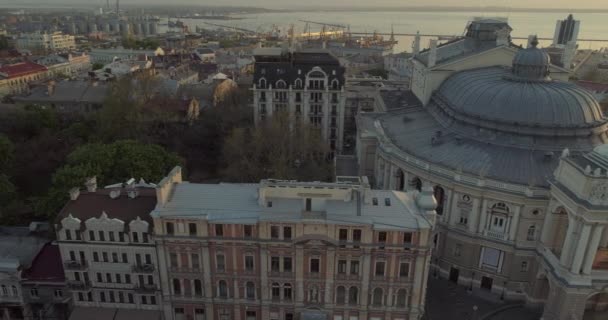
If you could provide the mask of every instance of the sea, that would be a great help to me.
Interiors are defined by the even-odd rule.
[[[526,38],[533,33],[542,38],[553,38],[556,21],[567,18],[567,13],[561,12],[481,12],[403,11],[374,11],[370,12],[352,11],[304,11],[300,12],[272,12],[266,13],[234,15],[239,20],[221,20],[181,19],[192,31],[197,26],[207,28],[214,28],[203,23],[207,22],[263,32],[272,30],[274,25],[285,34],[293,23],[296,32],[302,32],[307,24],[299,20],[311,20],[317,22],[346,25],[350,26],[351,32],[372,32],[389,33],[393,30],[397,33],[412,34],[418,31],[422,34],[431,34],[459,36],[463,34],[467,23],[477,17],[491,18],[496,17],[507,18],[510,25],[513,29],[512,36]],[[599,13],[575,13],[574,18],[581,21],[579,39],[594,39],[607,40],[601,42],[579,41],[579,49],[597,49],[608,46],[608,12]],[[394,47],[394,52],[410,51],[413,37],[407,36],[399,36],[395,38],[399,43]],[[318,25],[310,24],[311,32],[320,32],[322,27]],[[429,38],[422,37],[422,47],[428,46]],[[541,41],[541,46],[549,46],[551,41]],[[525,44],[527,40],[513,40],[517,44]],[[159,31],[167,30],[167,26],[160,26]],[[167,23],[163,18],[162,22]]]

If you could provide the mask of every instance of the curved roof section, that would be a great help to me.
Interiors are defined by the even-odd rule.
[[[596,99],[587,91],[571,83],[556,81],[523,81],[508,79],[511,74],[508,69],[500,67],[489,67],[460,72],[455,74],[446,80],[440,88],[438,93],[452,110],[466,117],[509,124],[515,127],[522,126],[558,128],[568,127],[573,128],[590,128],[604,124],[606,120]]]

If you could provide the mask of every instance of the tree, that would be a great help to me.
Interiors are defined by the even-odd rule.
[[[333,176],[333,164],[328,158],[330,149],[324,140],[319,130],[311,125],[300,122],[291,125],[287,114],[277,114],[271,118],[259,124],[254,128],[249,127],[234,129],[225,143],[223,150],[223,157],[226,164],[223,174],[224,180],[243,182],[256,182],[262,179],[269,178],[308,181],[330,181]]]
[[[103,68],[104,66],[104,64],[97,62],[92,65],[92,70],[98,70]]]
[[[0,134],[0,173],[6,173],[10,167],[13,162],[14,158],[14,147],[11,141],[4,135]]]
[[[143,178],[147,181],[154,182],[159,182],[166,173],[175,166],[182,164],[182,160],[175,154],[167,152],[161,146],[150,144],[144,144],[131,140],[122,140],[110,144],[94,143],[83,145],[72,152],[68,157],[65,165],[57,170],[53,176],[53,184],[47,196],[40,199],[36,206],[38,216],[54,216],[60,209],[67,199],[67,192],[74,187],[80,187],[88,177],[96,176],[99,184],[110,184],[125,181],[131,178]]]
[[[14,147],[11,141],[5,136],[0,134],[0,221],[3,223],[7,221],[7,215],[13,205],[17,199],[16,190],[14,185],[10,180],[9,174],[14,160]]]

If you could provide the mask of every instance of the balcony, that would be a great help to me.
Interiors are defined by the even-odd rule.
[[[484,233],[485,236],[492,239],[499,240],[503,241],[507,239],[507,235],[505,232],[501,231],[489,230],[485,230]]]
[[[157,288],[155,284],[140,284],[135,287],[135,291],[138,293],[146,294],[149,293],[153,293],[157,291]]]
[[[154,265],[150,264],[137,264],[132,266],[132,272],[137,273],[153,273],[155,269]]]
[[[87,264],[86,261],[83,261],[72,260],[64,262],[64,268],[67,270],[84,270],[87,268]]]
[[[68,280],[67,283],[68,287],[72,290],[79,291],[86,291],[90,290],[91,286],[90,282],[86,281],[76,280]]]

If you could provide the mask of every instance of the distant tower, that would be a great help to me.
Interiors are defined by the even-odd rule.
[[[580,21],[574,19],[571,13],[566,20],[557,20],[556,27],[552,45],[555,47],[563,48],[568,45],[568,43],[572,41],[576,42],[578,38],[579,31],[580,25]]]
[[[415,56],[419,54],[420,50],[420,43],[421,39],[419,31],[416,34],[414,41],[412,45],[412,54]]]

